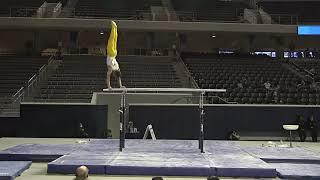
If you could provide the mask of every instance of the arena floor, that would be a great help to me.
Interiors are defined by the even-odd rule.
[[[54,180],[68,180],[74,177],[71,175],[47,175],[47,163],[33,163],[29,169],[23,172],[21,176],[16,178],[18,180]],[[42,139],[36,138],[0,138],[0,150],[2,150],[21,144],[31,143],[36,144],[75,144],[80,139],[56,139],[40,138]],[[150,180],[152,176],[115,176],[97,175],[89,176],[91,180],[107,179],[114,180],[126,179],[131,180],[142,180],[146,179]],[[303,143],[299,142],[295,142],[292,144],[296,147],[302,147],[305,149],[318,153],[320,153],[320,145],[317,143],[305,142]],[[255,147],[260,146],[263,144],[268,144],[268,141],[237,141],[236,143],[242,147]],[[164,179],[176,180],[181,179],[206,179],[206,177],[187,177],[165,177]],[[230,178],[224,177],[220,179],[234,179]],[[251,179],[249,178],[235,178],[238,179]],[[278,143],[280,142],[275,142]]]

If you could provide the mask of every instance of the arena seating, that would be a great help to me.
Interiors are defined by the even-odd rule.
[[[48,82],[41,84],[40,93],[34,97],[34,101],[49,102],[91,102],[92,92],[100,92],[104,88],[106,88],[106,84],[105,80],[107,71],[104,58],[96,56],[90,56],[86,57],[80,56],[69,56],[65,57],[61,66],[57,69],[56,73],[49,77]],[[118,57],[123,77],[122,80],[124,86],[129,87],[182,87],[181,83],[175,73],[171,60],[156,61],[151,58],[153,57],[140,58],[139,61],[127,59],[126,57]],[[112,83],[113,87],[118,87],[114,79]]]
[[[111,0],[97,0],[93,1],[83,0],[79,0],[76,6],[76,16],[81,17],[92,17],[120,19],[136,19],[137,15],[137,11],[144,10],[150,10],[149,5],[146,1],[140,0],[131,1],[119,0],[115,1]]]
[[[61,2],[62,4],[66,4],[67,0],[22,0],[24,1],[18,0],[3,0],[1,1],[0,12],[0,16],[9,16],[26,17],[30,17],[35,15],[39,7],[45,2],[52,3],[56,3]]]
[[[162,1],[160,0],[151,0],[149,1],[150,5],[151,6],[162,6]],[[147,5],[147,4],[146,3],[146,5]]]
[[[220,1],[216,0],[212,1],[205,1],[191,0],[187,3],[183,0],[172,0],[173,5],[178,15],[180,14],[180,20],[185,21],[193,21],[192,18],[195,18],[196,21],[214,21],[231,22],[238,21],[240,20],[239,15],[244,12],[243,11],[246,6],[246,5],[240,2],[228,1]],[[187,12],[187,13],[178,13],[180,12]],[[191,15],[193,17],[191,17],[187,15]]]
[[[265,2],[263,1],[258,4],[265,10],[265,11],[272,15],[273,14],[282,15],[280,21],[289,24],[291,20],[289,16],[284,16],[287,15],[294,15],[298,16],[298,22],[301,23],[310,23],[319,22],[320,16],[319,9],[320,5],[320,1],[279,1]],[[278,18],[274,18],[275,22],[280,20]]]
[[[232,102],[250,104],[320,104],[320,98],[318,93],[307,84],[302,84],[302,79],[296,74],[286,68],[285,63],[280,61],[270,59],[260,58],[217,58],[201,59],[194,58],[190,59],[186,58],[185,61],[190,71],[200,87],[201,88],[226,88],[228,93],[222,94],[211,94],[221,97],[228,102]],[[271,90],[267,90],[264,83],[269,82],[271,86]],[[210,100],[217,104],[216,98],[210,98]]]
[[[0,96],[3,97],[10,97],[15,93],[23,86],[24,86],[29,79],[38,71],[40,67],[46,63],[47,63],[47,58],[30,58],[10,57],[1,57],[0,60],[0,83],[1,81],[0,90]]]
[[[1,57],[0,60],[0,109],[6,109],[11,103],[13,99],[11,98],[21,87],[25,86],[28,80],[38,71],[40,67],[46,63],[47,63],[47,58],[43,59],[44,58],[30,58],[10,57]]]

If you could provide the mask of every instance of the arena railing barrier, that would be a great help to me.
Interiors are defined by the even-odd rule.
[[[183,61],[181,57],[181,56],[180,52],[176,51],[176,56],[177,60],[181,62],[182,63],[184,67],[185,73],[187,75],[189,87],[193,87],[200,88],[192,76],[190,71],[189,70],[189,69]]]
[[[103,89],[104,92],[113,93],[121,93],[121,99],[119,113],[120,111],[120,141],[119,146],[120,144],[119,150],[122,151],[125,146],[126,123],[127,105],[127,101],[126,97],[127,93],[147,93],[145,92],[152,93],[194,93],[199,94],[199,124],[200,122],[199,137],[198,142],[201,153],[204,153],[204,122],[205,116],[204,103],[205,93],[225,93],[227,89],[203,89],[183,88],[117,88],[113,89]]]
[[[119,47],[118,49],[119,53],[117,54],[122,55],[126,55],[145,56],[169,56],[172,49],[166,48],[127,48]],[[101,47],[91,47],[87,48],[83,47],[77,47],[75,48],[68,48],[63,50],[63,54],[66,55],[104,55],[105,48]]]
[[[297,15],[283,14],[269,14],[272,19],[272,24],[286,24],[295,25],[299,23],[299,17]]]
[[[10,17],[41,17],[38,15],[42,15],[44,13],[45,9],[46,8],[36,7],[11,7],[9,12]]]
[[[53,68],[59,64],[59,61],[55,60],[55,56],[53,54],[48,60],[48,64],[43,65],[38,71],[38,72],[31,77],[28,82],[26,88],[26,96],[28,97],[34,92],[37,87],[38,89],[39,84],[48,78],[49,70]]]
[[[58,6],[54,9],[52,11],[45,6],[37,7],[9,7],[9,17],[26,17],[49,18],[55,18],[64,17],[84,19],[103,19],[126,20],[141,20],[158,21],[157,18],[153,18],[155,14],[149,11],[144,10],[124,11],[100,11],[100,12],[95,9],[84,9],[78,10],[74,8],[63,8]],[[216,12],[208,12],[208,15],[202,14],[198,11],[167,11],[163,14],[160,15],[167,18],[160,18],[159,21],[175,21],[198,22],[240,22],[240,16],[238,14],[239,10],[235,10],[235,12],[229,12],[229,13],[237,15],[233,18],[228,17],[224,18],[223,15],[216,17]],[[47,12],[51,12],[53,16],[46,17]]]

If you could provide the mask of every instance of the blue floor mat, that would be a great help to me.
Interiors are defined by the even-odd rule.
[[[69,144],[54,145],[34,144],[21,144],[23,145],[18,145],[0,152],[0,160],[5,161],[24,161],[45,162],[49,162],[58,158],[66,154],[68,154],[82,146],[83,145],[76,145],[78,144],[73,145]]]
[[[213,142],[208,141],[206,145],[206,153],[203,155],[214,164],[213,165],[217,170],[217,176],[221,176],[244,177],[276,177],[276,170],[260,159],[250,155],[233,142],[225,142],[225,143],[217,141],[211,141]]]
[[[289,179],[320,179],[320,164],[311,164],[291,163],[270,163],[271,166],[277,169],[277,170],[279,177]]]
[[[32,163],[31,161],[0,161],[0,180],[12,180],[16,178],[14,177],[20,176],[20,174],[30,167]]]

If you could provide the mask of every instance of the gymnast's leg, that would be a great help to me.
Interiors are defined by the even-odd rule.
[[[109,89],[113,88],[111,86],[110,80],[111,80],[112,71],[113,72],[111,67],[109,66],[107,66],[107,76],[106,80],[107,88]]]
[[[116,71],[114,71],[115,76],[118,81],[119,85],[120,88],[124,88],[124,86],[122,84],[121,77],[121,73],[120,69]]]
[[[107,42],[107,55],[110,57],[116,58],[117,54],[117,37],[118,39],[117,27],[116,23],[113,21],[111,21],[111,30],[110,35]]]

